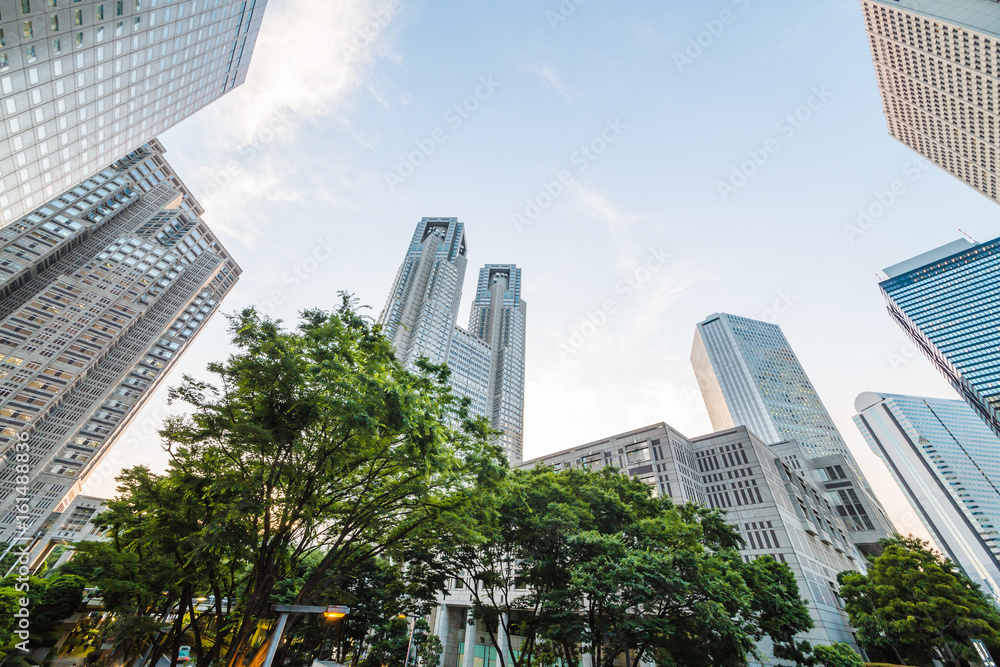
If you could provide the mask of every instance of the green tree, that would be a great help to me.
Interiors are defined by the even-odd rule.
[[[56,574],[47,581],[36,602],[32,609],[32,628],[36,633],[48,630],[77,611],[83,599],[85,584],[84,578],[71,574]]]
[[[19,601],[23,598],[24,594],[9,586],[0,587],[0,650],[8,653],[16,639],[14,632],[17,627],[17,618],[13,615],[21,608]]]
[[[813,654],[818,667],[864,667],[864,663],[860,655],[848,645],[843,643],[836,643],[829,645],[819,645],[814,648]]]
[[[161,563],[166,577],[167,605],[154,602],[155,580],[133,582],[120,591],[139,611],[144,605],[175,612],[173,629],[167,634],[175,658],[182,635],[193,632],[202,667],[219,661],[238,666],[267,649],[249,645],[262,620],[273,617],[270,608],[277,583],[299,577],[301,562],[310,559],[309,575],[283,589],[296,604],[325,603],[361,565],[384,554],[404,559],[409,545],[429,539],[426,527],[468,501],[479,481],[502,476],[504,468],[501,449],[491,444],[486,420],[469,418],[468,402],[451,394],[447,368],[421,363],[421,374],[410,373],[396,360],[392,345],[346,295],[336,312],[307,311],[293,332],[249,309],[229,319],[234,353],[225,361],[208,365],[216,385],[187,377],[170,395],[191,407],[191,415],[168,420],[161,433],[171,460],[167,472],[157,476],[142,468],[126,471],[119,480],[119,496],[96,521],[107,531],[116,552],[102,568],[141,571],[147,561]],[[197,615],[190,598],[212,590],[216,609]],[[212,632],[211,647],[202,656],[200,635]],[[236,601],[233,611],[221,609],[223,596]],[[289,632],[300,619],[291,618]]]
[[[840,573],[841,592],[852,624],[858,631],[859,640],[866,651],[915,664],[928,664],[934,658],[958,667],[965,661],[975,664],[976,654],[970,643],[970,639],[981,639],[992,650],[1000,646],[1000,614],[978,587],[953,564],[918,538],[897,536],[883,542],[884,551],[880,556],[871,558],[867,574],[850,571]]]
[[[572,667],[580,663],[579,645],[592,654],[595,667],[608,667],[627,650],[633,667],[644,657],[664,665],[745,665],[758,639],[769,635],[779,647],[813,625],[788,566],[765,558],[746,564],[739,555],[740,538],[718,512],[693,505],[675,506],[669,498],[654,498],[648,486],[608,468],[596,473],[573,469],[561,472],[540,468],[529,471],[516,471],[481,495],[465,515],[453,517],[450,550],[437,555],[436,566],[464,583],[474,600],[473,614],[485,623],[495,644],[503,645],[497,625],[502,624],[505,634],[523,636],[518,655],[508,643],[506,652],[517,667],[535,664],[541,655],[557,657]]]

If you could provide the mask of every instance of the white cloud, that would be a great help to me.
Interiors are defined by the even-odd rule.
[[[546,65],[544,66],[534,66],[529,68],[554,88],[568,101],[572,101],[571,93],[569,87],[562,82],[557,71]]]
[[[640,220],[643,216],[633,213],[623,213],[606,197],[583,186],[578,182],[573,182],[572,188],[580,197],[588,212],[592,217],[605,223],[614,230],[627,226]]]

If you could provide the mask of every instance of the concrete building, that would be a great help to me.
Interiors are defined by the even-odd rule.
[[[487,264],[480,271],[468,329],[458,326],[457,321],[467,263],[467,250],[464,224],[455,218],[423,218],[417,227],[379,320],[385,334],[395,344],[397,356],[410,371],[417,371],[415,363],[421,356],[436,364],[447,363],[452,372],[451,383],[455,393],[470,398],[473,414],[487,417],[495,429],[502,431],[499,441],[513,464],[521,462],[523,447],[523,396],[526,326],[526,304],[521,298],[521,270],[512,264]]]
[[[959,401],[866,392],[857,397],[855,422],[871,448],[886,464],[913,508],[943,553],[1000,604],[1000,440],[963,401]]]
[[[818,469],[801,446],[791,441],[768,446],[742,425],[691,440],[663,422],[524,462],[521,467],[527,469],[541,464],[559,470],[574,468],[593,470],[611,467],[648,485],[655,495],[669,497],[679,504],[691,501],[726,510],[728,521],[746,541],[742,554],[747,561],[767,554],[791,567],[816,628],[800,637],[818,645],[841,641],[858,648],[838,593],[836,574],[844,570],[866,571],[867,561],[852,541],[847,524],[827,498]],[[464,667],[492,664],[499,647],[493,646],[484,626],[466,624],[473,597],[468,590],[453,586],[442,598],[430,625],[444,645],[442,667]],[[759,647],[774,665],[768,641]],[[463,648],[475,645],[474,654],[467,656]]]
[[[862,7],[878,84],[890,135],[986,196],[997,202],[997,132],[1000,122],[1000,5],[986,0],[862,0]]]
[[[960,239],[885,269],[888,279],[880,283],[890,315],[959,394],[995,433],[1000,434],[1000,314],[995,306],[1000,292],[1000,238],[977,245]]]
[[[81,542],[98,541],[105,539],[104,534],[90,522],[106,508],[106,499],[80,495],[76,495],[65,509],[60,512],[53,512],[35,531],[29,549],[29,566],[35,571],[58,548],[77,544]],[[70,559],[73,553],[72,549],[65,549],[50,566],[54,568]]]
[[[182,2],[147,0],[1,0],[0,9],[0,225],[4,225],[102,170],[106,165],[136,149],[244,81],[267,0],[193,0]]]
[[[691,360],[713,426],[717,431],[744,425],[768,444],[795,440],[815,461],[830,461],[814,464],[821,470],[841,464],[843,474],[829,481],[830,500],[847,522],[855,543],[867,553],[878,552],[880,538],[893,536],[895,530],[888,516],[873,493],[819,396],[779,326],[775,324],[717,312],[696,326]]]
[[[0,452],[0,541],[28,538],[52,511],[65,512],[84,482],[214,312],[239,277],[240,268],[196,213],[202,210],[164,160],[161,146],[153,141],[0,230]],[[142,184],[132,174],[143,175]]]

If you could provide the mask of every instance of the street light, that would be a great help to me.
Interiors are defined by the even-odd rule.
[[[412,646],[414,632],[415,628],[415,623],[418,617],[414,616],[411,619],[410,635],[409,637],[406,656],[404,662],[403,667],[408,667],[408,662]],[[398,614],[398,618],[403,619],[407,619],[407,614],[403,613]]]
[[[263,667],[271,667],[277,648],[281,641],[288,615],[292,613],[311,613],[322,614],[327,620],[334,621],[344,617],[350,613],[350,608],[346,606],[335,605],[321,606],[299,605],[273,605],[272,610],[280,613],[276,630],[269,646],[266,658]]]

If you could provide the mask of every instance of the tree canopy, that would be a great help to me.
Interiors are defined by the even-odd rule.
[[[867,652],[903,663],[925,665],[936,659],[957,667],[964,661],[977,665],[978,659],[970,640],[978,639],[984,642],[995,656],[1000,644],[1000,613],[977,586],[950,561],[931,549],[927,543],[917,538],[899,536],[883,542],[884,551],[880,556],[871,558],[867,575],[851,571],[840,573],[841,593],[852,624],[857,629],[859,640]]]

